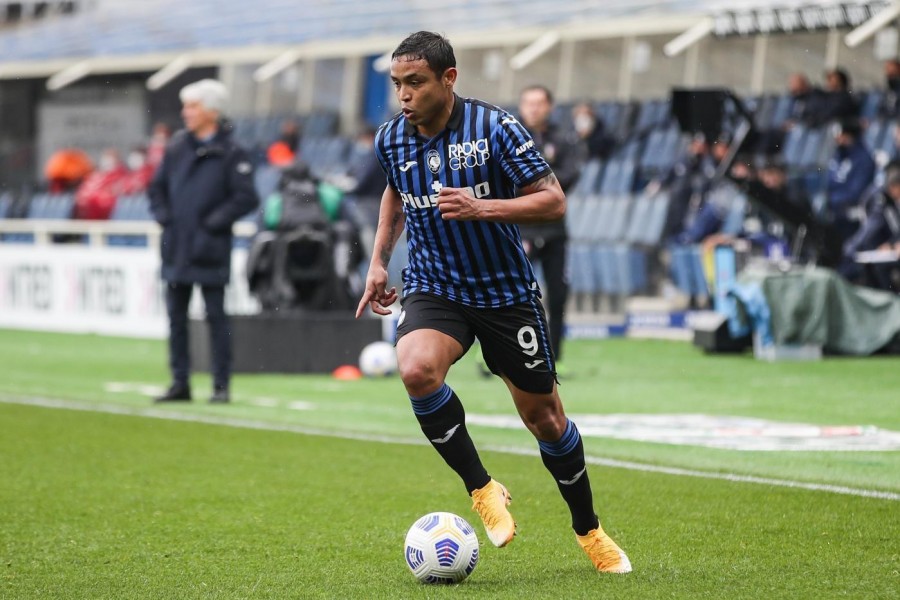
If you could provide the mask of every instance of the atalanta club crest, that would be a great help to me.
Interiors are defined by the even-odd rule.
[[[436,149],[432,149],[427,153],[426,158],[427,164],[431,172],[437,174],[441,167],[441,158],[439,153]]]

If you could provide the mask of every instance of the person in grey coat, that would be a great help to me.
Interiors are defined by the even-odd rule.
[[[229,321],[224,308],[224,290],[230,279],[232,243],[232,224],[259,206],[259,200],[254,187],[253,168],[244,150],[232,140],[230,127],[221,117],[227,98],[227,89],[217,80],[205,79],[186,86],[180,92],[185,129],[175,134],[166,149],[163,160],[149,188],[151,209],[155,219],[162,227],[161,248],[161,275],[166,284],[166,302],[169,319],[169,353],[172,384],[156,402],[191,401],[190,360],[188,345],[188,307],[195,284],[201,287],[209,326],[212,355],[213,392],[210,402],[225,403],[230,401],[229,387],[231,371],[231,334]]]

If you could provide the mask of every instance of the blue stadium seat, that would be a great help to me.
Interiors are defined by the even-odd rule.
[[[659,168],[659,158],[667,131],[655,128],[649,135],[646,142],[639,162],[639,166],[642,172],[656,173]]]
[[[149,196],[145,193],[138,193],[119,197],[109,220],[114,221],[149,221],[153,220],[149,204]],[[117,234],[108,236],[107,243],[111,246],[146,247],[149,242],[146,235],[133,235]]]
[[[671,274],[677,288],[684,293],[691,296],[709,296],[709,291],[703,268],[700,247],[695,245],[678,245],[670,247],[671,265]]]
[[[577,195],[586,197],[596,192],[600,184],[603,167],[603,163],[598,159],[591,159],[584,164],[578,179],[567,194],[569,196]]]
[[[771,120],[769,124],[769,128],[781,128],[788,119],[793,101],[790,95],[785,94],[775,98],[771,116]]]
[[[863,138],[866,145],[872,152],[880,148],[885,133],[887,129],[887,123],[881,119],[877,119],[870,122],[864,131]]]
[[[35,195],[30,199],[26,215],[26,218],[31,219],[45,219],[48,211],[49,195],[45,193],[40,193]]]
[[[336,113],[328,112],[317,112],[309,115],[305,120],[303,126],[303,132],[304,136],[309,135],[315,137],[321,137],[332,136],[337,132],[338,116]]]
[[[891,159],[898,158],[898,152],[895,144],[895,140],[897,136],[898,123],[895,121],[891,121],[885,125],[885,130],[882,137],[880,145],[877,149],[885,153],[888,158]]]
[[[9,192],[5,192],[2,194],[0,194],[0,219],[4,219],[8,217],[7,216],[12,205],[13,200],[12,196]]]
[[[805,146],[804,145],[807,133],[807,128],[801,125],[797,125],[790,130],[785,137],[782,149],[782,155],[785,162],[789,169],[798,169],[800,163],[802,154]]]
[[[651,200],[646,222],[642,229],[640,238],[635,241],[646,246],[656,246],[662,242],[662,237],[665,227],[669,209],[670,197],[668,191],[662,191],[653,196]]]
[[[754,106],[751,110],[753,111],[755,126],[761,130],[767,130],[772,128],[778,101],[778,96],[765,95],[757,98]]]
[[[609,195],[613,194],[616,187],[616,183],[622,168],[622,159],[614,158],[606,163],[597,192],[602,195]]]
[[[619,272],[619,264],[616,259],[616,248],[624,237],[629,224],[628,219],[633,201],[632,196],[626,194],[605,199],[605,210],[601,218],[602,227],[598,229],[594,244],[591,249],[591,260],[594,270],[594,278],[597,282],[599,291],[604,293],[617,295],[625,293],[621,283],[621,276]]]
[[[876,117],[883,98],[883,92],[880,90],[869,90],[865,95],[860,106],[860,116],[862,119],[871,120]]]
[[[798,154],[796,166],[801,170],[806,171],[821,166],[822,156],[827,145],[828,139],[833,138],[826,126],[814,129],[810,129],[807,133],[803,141],[803,146]]]
[[[257,167],[254,173],[254,185],[259,196],[262,201],[269,197],[273,192],[277,190],[278,185],[281,175],[281,170],[276,167],[265,164]]]
[[[596,293],[598,286],[594,274],[591,257],[591,252],[602,224],[601,212],[607,204],[596,196],[589,196],[582,198],[577,197],[575,213],[567,223],[570,235],[570,241],[568,252],[571,279],[570,283],[573,293],[582,293],[591,294]]]

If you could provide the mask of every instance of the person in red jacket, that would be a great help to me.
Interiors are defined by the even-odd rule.
[[[102,220],[109,219],[119,195],[123,193],[124,187],[129,177],[129,172],[116,149],[110,148],[104,150],[98,163],[98,169],[90,174],[78,188],[76,193],[74,215],[75,219]]]
[[[142,145],[132,149],[128,154],[127,161],[128,174],[123,183],[121,190],[122,195],[138,194],[145,191],[150,183],[156,170],[157,166],[149,162],[146,149]]]
[[[45,176],[48,182],[49,190],[53,193],[67,192],[76,189],[94,169],[94,165],[85,152],[77,148],[63,148],[53,153],[45,165]]]

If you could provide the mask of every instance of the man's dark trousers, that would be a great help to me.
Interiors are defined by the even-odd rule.
[[[545,287],[544,294],[547,299],[547,310],[549,331],[554,360],[558,362],[561,358],[565,307],[568,299],[569,287],[566,261],[567,245],[567,238],[562,236],[533,240],[529,252],[529,258],[534,262],[539,262],[542,268]]]
[[[170,367],[174,384],[187,387],[189,383],[190,361],[188,338],[188,308],[193,290],[194,284],[168,283],[166,289],[167,307],[170,325],[169,346]],[[209,329],[213,383],[215,389],[227,389],[229,385],[232,357],[230,323],[224,308],[224,286],[201,286]]]

